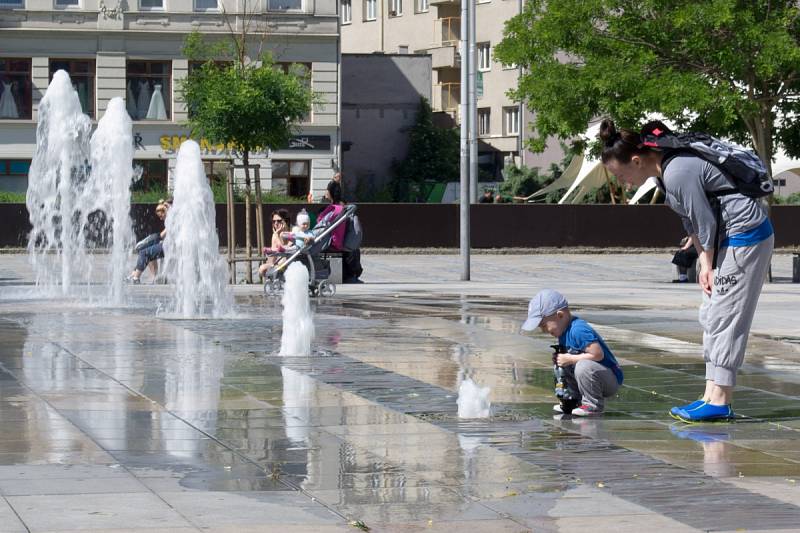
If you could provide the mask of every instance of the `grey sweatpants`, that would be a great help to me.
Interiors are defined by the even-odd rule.
[[[703,329],[703,352],[706,365],[706,379],[722,386],[734,386],[736,382],[736,374],[743,362],[750,329],[760,294],[769,268],[775,238],[772,236],[753,246],[720,249],[711,297],[703,293],[703,302],[700,308],[699,319]]]
[[[582,404],[587,404],[601,411],[604,409],[604,399],[613,396],[619,388],[619,384],[613,371],[609,368],[596,361],[588,360],[581,360],[574,365],[564,366],[565,381],[569,389],[579,391],[582,399]]]

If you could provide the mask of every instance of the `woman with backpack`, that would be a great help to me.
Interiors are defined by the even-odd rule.
[[[732,419],[734,415],[731,405],[737,371],[742,365],[749,333],[761,289],[768,272],[774,241],[773,230],[763,201],[758,198],[768,192],[770,185],[764,185],[760,194],[757,183],[748,181],[752,176],[745,176],[742,165],[753,165],[754,153],[731,154],[727,165],[709,162],[725,160],[721,156],[714,159],[705,152],[718,155],[717,149],[742,150],[706,136],[712,142],[697,149],[674,134],[660,121],[649,122],[640,133],[624,129],[617,129],[613,121],[606,119],[601,123],[599,137],[603,145],[601,158],[606,169],[624,183],[639,187],[650,176],[658,178],[666,196],[666,202],[681,218],[699,255],[698,281],[704,293],[699,315],[703,331],[703,352],[706,365],[706,389],[701,399],[670,410],[672,416],[688,422]]]

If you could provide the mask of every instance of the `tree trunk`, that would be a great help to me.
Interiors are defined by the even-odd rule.
[[[249,167],[249,152],[243,149],[242,158],[245,175],[245,236],[246,258],[251,259],[252,255],[251,224],[251,185]],[[252,268],[252,264],[247,262],[248,267],[246,273],[246,278],[248,283],[253,283]]]
[[[771,170],[773,151],[773,139],[774,121],[775,117],[771,107],[762,106],[758,115],[743,117],[745,123],[753,139],[754,147],[757,153],[764,163],[771,175]]]

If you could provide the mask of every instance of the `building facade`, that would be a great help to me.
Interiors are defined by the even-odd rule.
[[[460,123],[460,71],[461,11],[460,0],[340,0],[342,51],[346,53],[428,53],[432,59],[432,77],[431,104],[434,111],[451,118],[451,124]],[[522,0],[478,0],[476,8],[477,96],[477,127],[479,138],[479,161],[482,182],[500,177],[500,170],[509,163],[546,167],[552,162],[560,161],[562,153],[557,145],[543,154],[526,153],[523,148],[528,119],[524,107],[507,97],[508,90],[516,88],[520,69],[513,65],[504,65],[494,60],[494,48],[502,39],[504,22],[521,12]]]
[[[0,190],[26,190],[28,169],[36,146],[37,108],[55,71],[62,69],[68,71],[85,112],[95,121],[102,117],[110,98],[123,97],[133,122],[136,168],[142,172],[135,188],[167,187],[180,143],[188,137],[186,104],[181,99],[180,84],[193,66],[181,52],[185,38],[193,30],[222,38],[232,30],[240,31],[244,23],[255,35],[249,55],[256,59],[261,51],[270,51],[276,62],[287,67],[295,63],[310,71],[312,89],[319,97],[309,117],[299,127],[298,134],[283,148],[251,155],[251,163],[261,165],[262,188],[304,197],[309,191],[320,197],[339,163],[340,127],[339,95],[340,91],[338,0],[106,0],[0,0]],[[231,163],[240,163],[234,150],[199,139],[208,175],[224,175]]]
[[[341,122],[342,140],[342,168],[345,178],[344,182],[351,197],[361,201],[377,197],[386,186],[391,176],[393,162],[405,159],[407,155],[411,129],[415,123],[421,98],[431,99],[431,56],[412,54],[342,54],[341,64],[342,78],[342,118]]]

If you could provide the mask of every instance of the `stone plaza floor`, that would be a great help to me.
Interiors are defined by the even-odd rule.
[[[686,425],[669,418],[668,407],[695,399],[704,387],[700,329],[696,319],[701,295],[696,285],[673,284],[669,254],[607,255],[473,255],[471,282],[460,282],[458,255],[364,254],[364,285],[341,285],[335,297],[313,301],[316,331],[313,358],[278,357],[282,327],[280,298],[266,297],[259,286],[236,285],[236,316],[224,319],[178,320],[158,314],[171,294],[169,285],[130,286],[128,306],[113,308],[92,302],[87,294],[77,298],[44,297],[33,288],[25,255],[0,254],[0,532],[258,532],[409,531],[517,532],[532,531],[798,531],[800,517],[800,285],[791,283],[791,255],[778,253],[773,260],[774,283],[765,285],[733,404],[739,418],[735,423]],[[519,335],[529,297],[545,286],[563,291],[577,314],[594,324],[623,364],[625,383],[602,419],[554,419],[550,339],[541,333]],[[460,421],[456,403],[459,380],[466,376],[491,389],[492,417]]]

